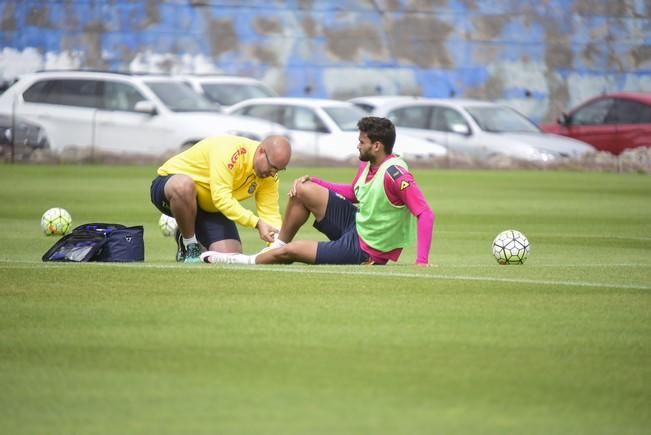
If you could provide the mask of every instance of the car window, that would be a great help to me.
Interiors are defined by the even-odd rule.
[[[347,107],[327,107],[323,109],[326,113],[342,131],[358,131],[357,126],[358,121],[363,117],[367,116],[368,114],[358,107],[354,106],[349,106]]]
[[[470,129],[462,114],[455,109],[443,107],[433,107],[430,124],[434,130],[450,132],[456,131],[451,126],[460,124],[466,126]]]
[[[201,86],[209,99],[222,105],[232,105],[241,101],[254,98],[276,97],[277,95],[269,89],[261,85],[249,84],[223,83],[216,83],[202,82]]]
[[[648,105],[644,104],[641,110],[640,119],[640,123],[651,123],[651,105]]]
[[[42,103],[48,103],[48,97],[49,89],[53,86],[54,82],[45,80],[39,81],[31,85],[23,94],[23,98],[25,102]]]
[[[146,99],[136,88],[131,85],[126,83],[109,81],[105,83],[104,96],[104,108],[108,110],[133,111],[136,103]]]
[[[490,105],[492,106],[466,106],[465,109],[472,117],[481,129],[488,132],[499,133],[505,133],[540,132],[537,126],[526,117],[510,107]]]
[[[155,81],[151,80],[144,83],[152,90],[168,109],[174,112],[214,112],[219,110],[213,103],[196,92],[186,85],[179,81],[172,80],[166,81]]]
[[[28,102],[32,102],[94,108],[98,108],[102,107],[102,102],[100,97],[103,87],[102,81],[92,80],[62,79],[53,79],[55,80],[43,81],[35,84],[26,91],[23,95],[24,100]]]
[[[327,132],[327,128],[312,109],[301,107],[288,108],[286,115],[286,126],[291,129],[309,131]]]
[[[614,113],[613,117],[615,123],[624,124],[637,124],[651,121],[651,106],[632,100],[618,99],[615,102],[614,107],[611,113]]]
[[[284,114],[284,107],[276,105],[258,105],[252,106],[245,107],[234,112],[234,114],[250,116],[285,125]]]
[[[374,112],[372,111],[376,108],[375,107],[373,104],[360,102],[353,102],[353,104],[361,109],[366,112],[369,113]]]
[[[605,123],[607,117],[612,106],[615,100],[606,98],[608,99],[601,99],[590,103],[580,108],[572,114],[572,125],[593,125]]]
[[[388,113],[387,116],[396,126],[412,128],[427,129],[429,128],[428,122],[429,122],[430,115],[429,115],[431,108],[424,106],[412,106],[410,107],[405,107],[393,110]]]

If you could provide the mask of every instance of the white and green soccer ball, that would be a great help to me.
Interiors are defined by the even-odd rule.
[[[160,229],[162,234],[166,237],[170,237],[174,235],[178,227],[176,219],[165,214],[161,214],[158,223]]]
[[[40,224],[42,230],[44,234],[49,236],[54,235],[64,235],[70,231],[72,224],[72,218],[68,211],[59,207],[55,207],[47,210],[42,216]]]
[[[502,265],[519,264],[524,264],[530,253],[530,245],[526,236],[517,230],[510,229],[502,232],[497,235],[492,244],[492,252],[498,263]]]

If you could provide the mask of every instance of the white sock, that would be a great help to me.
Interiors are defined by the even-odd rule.
[[[246,265],[255,264],[255,255],[235,254],[233,254],[232,259],[232,263],[235,264],[244,264]]]
[[[283,241],[277,238],[268,246],[271,248],[279,248],[287,244]]]
[[[281,240],[275,237],[274,242],[273,242],[268,246],[264,248],[255,255],[261,254],[268,251],[272,249],[279,248],[286,245],[286,243]]]
[[[193,243],[198,244],[198,242],[196,236],[196,235],[191,236],[193,237],[186,239],[187,238],[183,238],[183,243],[186,248],[188,247],[188,245]]]

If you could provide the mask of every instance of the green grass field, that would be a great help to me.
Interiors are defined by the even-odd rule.
[[[0,165],[0,434],[628,434],[651,433],[651,177],[643,175],[532,171],[414,171],[437,216],[430,268],[414,267],[415,249],[407,250],[398,264],[385,267],[265,266],[176,265],[174,241],[161,235],[156,224],[159,215],[147,199],[154,167]],[[43,264],[39,259],[55,240],[39,233],[39,216],[53,205],[69,209],[75,224],[97,221],[145,225],[146,259],[145,264]],[[494,235],[510,227],[526,233],[533,249],[524,266],[498,266],[489,249]],[[298,168],[282,174],[282,194],[295,177],[307,173],[342,182],[350,181],[354,169]],[[257,252],[262,246],[254,231],[242,230],[245,252]],[[298,234],[302,238],[320,237],[308,227]]]

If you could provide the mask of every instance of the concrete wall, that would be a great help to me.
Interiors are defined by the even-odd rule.
[[[407,94],[434,97],[462,96],[507,102],[537,121],[553,119],[560,111],[592,95],[615,90],[651,91],[651,0],[433,0],[289,0],[285,1],[227,0],[0,0],[0,79],[10,80],[21,73],[41,69],[86,68],[140,72],[221,72],[258,77],[284,95],[341,98],[373,94]]]

